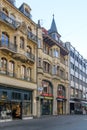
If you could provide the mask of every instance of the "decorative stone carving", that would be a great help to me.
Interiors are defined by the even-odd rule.
[[[22,21],[20,28],[20,30],[23,32],[21,33],[27,34],[27,26],[24,21],[23,23]]]

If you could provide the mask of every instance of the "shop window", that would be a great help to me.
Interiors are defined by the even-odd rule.
[[[24,100],[30,101],[30,97],[31,98],[29,94],[30,93],[25,93],[24,96]]]
[[[0,97],[4,100],[8,99],[7,98],[7,92],[6,91],[2,91],[2,96]]]
[[[23,103],[23,107],[22,111],[23,117],[27,116],[31,116],[32,112],[32,106],[31,102],[25,102]]]
[[[12,99],[15,100],[21,100],[21,93],[16,92],[12,92]]]
[[[20,48],[23,49],[24,49],[24,38],[22,37],[20,37]]]
[[[9,42],[9,37],[7,33],[6,32],[2,32],[2,35],[1,40],[2,46],[8,46]]]

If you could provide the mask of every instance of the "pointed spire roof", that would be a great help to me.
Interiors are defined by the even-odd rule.
[[[53,19],[51,25],[51,29],[50,27],[49,33],[58,33],[55,21],[54,17],[54,13],[53,15]]]

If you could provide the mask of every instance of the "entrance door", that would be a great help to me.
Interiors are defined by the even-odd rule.
[[[63,114],[63,102],[62,101],[58,101],[58,106],[57,104],[58,108],[58,114],[61,115]]]
[[[15,119],[21,119],[22,117],[22,112],[21,105],[22,107],[21,103],[13,102],[12,102],[11,106],[12,104],[12,118]]]
[[[41,114],[44,115],[52,115],[52,100],[48,100],[44,99],[45,100],[41,100]]]

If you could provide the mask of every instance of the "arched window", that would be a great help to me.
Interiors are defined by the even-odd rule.
[[[32,48],[29,46],[27,46],[27,53],[30,53],[28,54],[32,53]]]
[[[28,31],[32,31],[31,27],[29,25],[28,27]]]
[[[10,14],[11,19],[15,20],[16,19],[14,15],[12,14]]]
[[[13,76],[14,72],[14,63],[15,62],[11,61],[9,63],[9,75],[12,76]]]
[[[42,82],[43,92],[41,93],[46,94],[50,94],[51,97],[53,93],[53,88],[51,83],[49,81],[43,80]]]
[[[3,46],[8,46],[9,42],[9,37],[7,33],[6,32],[2,32],[1,42]]]
[[[31,79],[31,68],[29,66],[27,69],[27,80],[30,81]]]
[[[8,12],[6,8],[3,8],[2,10],[4,13],[5,14],[8,16]]]
[[[1,58],[1,73],[6,74],[7,70],[7,62],[6,58]]]
[[[26,68],[23,64],[21,67],[21,78],[24,79],[25,79],[26,75]]]
[[[52,72],[51,67],[51,66],[48,62],[44,61],[43,64],[43,66],[44,72],[51,73]]]
[[[58,98],[65,98],[66,96],[65,87],[63,85],[59,85],[58,88],[58,92],[57,90],[58,94]]]
[[[24,49],[24,38],[22,37],[20,37],[20,48],[23,49]]]

